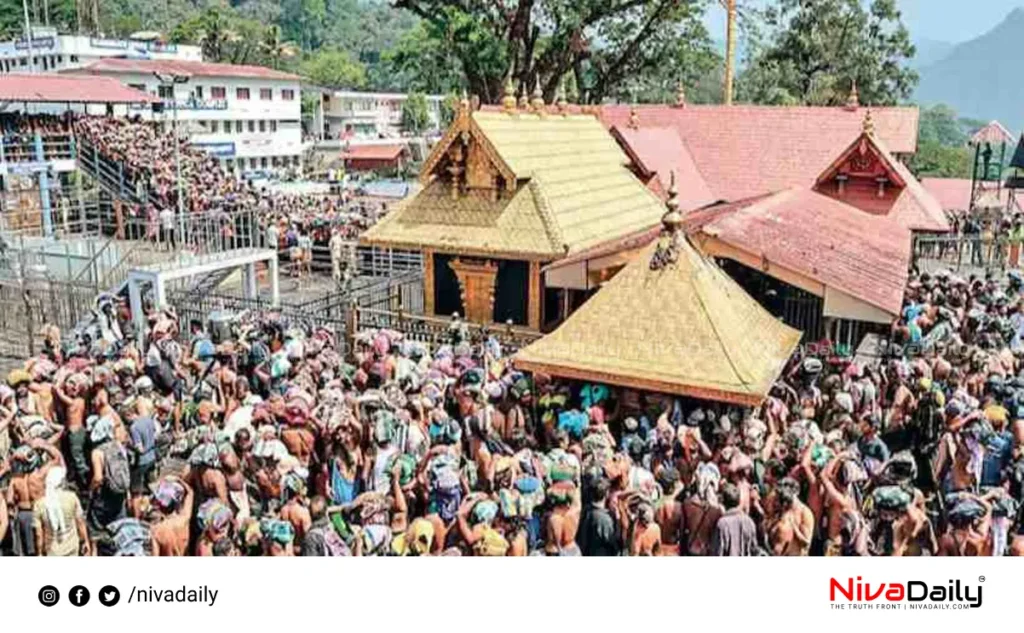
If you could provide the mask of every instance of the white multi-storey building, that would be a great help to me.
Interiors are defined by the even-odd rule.
[[[127,112],[156,120],[169,127],[177,115],[179,129],[188,133],[193,145],[220,159],[227,168],[237,171],[300,166],[302,150],[300,76],[262,67],[185,61],[108,58],[95,61],[69,73],[114,77],[129,86],[161,98],[164,105],[155,112],[145,108]]]
[[[396,138],[402,135],[401,122],[402,105],[409,95],[398,93],[380,93],[340,91],[322,93],[323,134],[327,139],[353,141],[355,142],[386,138]],[[440,130],[441,114],[441,105],[445,97],[438,95],[427,95],[427,101],[431,127],[434,132]]]
[[[85,35],[58,34],[57,30],[51,27],[33,27],[31,40],[24,37],[12,41],[0,42],[0,74],[10,73],[49,72],[77,68],[104,58],[136,58],[164,60],[202,61],[200,46],[175,44],[153,41],[102,38]]]

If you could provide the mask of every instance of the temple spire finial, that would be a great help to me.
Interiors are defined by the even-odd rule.
[[[633,105],[630,110],[628,128],[635,130],[639,129],[639,117],[637,109],[635,105]]]
[[[681,79],[677,84],[676,97],[675,106],[681,108],[686,107],[686,94],[684,85]]]
[[[853,110],[860,108],[859,95],[856,79],[852,79],[851,89],[846,104],[846,108]]]
[[[530,104],[533,111],[539,114],[543,112],[545,108],[545,103],[541,86],[540,77],[538,76],[535,81],[535,85],[532,97],[531,104]]]
[[[502,102],[503,111],[510,114],[514,112],[517,104],[514,92],[514,87],[511,74],[510,73],[505,82],[504,91]]]
[[[568,103],[566,97],[565,82],[564,79],[559,82],[558,92],[556,98],[556,105],[559,113],[566,115],[568,110]]]
[[[875,131],[875,127],[870,108],[865,112],[865,117],[863,123],[863,133],[867,135],[873,135]]]
[[[662,223],[665,229],[668,233],[675,234],[682,227],[683,219],[679,211],[679,201],[675,170],[670,171],[670,184],[667,192],[668,196],[665,205],[667,210],[662,219]]]

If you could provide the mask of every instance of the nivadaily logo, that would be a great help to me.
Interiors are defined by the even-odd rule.
[[[981,584],[969,585],[958,580],[948,580],[948,585],[932,584],[922,581],[914,580],[903,582],[874,583],[864,582],[862,576],[842,580],[830,578],[830,601],[834,603],[845,601],[852,604],[854,608],[902,608],[931,610],[938,609],[981,608],[983,601],[983,588]],[[978,581],[983,582],[985,577],[981,577]]]

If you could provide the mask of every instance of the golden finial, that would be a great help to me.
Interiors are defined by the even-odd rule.
[[[478,94],[473,94],[470,98],[470,107],[471,111],[476,111],[480,109],[481,104],[481,100]]]
[[[467,91],[463,88],[462,95],[460,101],[460,109],[468,112],[470,107],[469,97]]]
[[[859,100],[859,92],[857,86],[856,79],[852,79],[851,89],[846,104],[846,108],[853,110],[858,109],[860,105]]]
[[[517,107],[522,110],[525,110],[529,108],[529,98],[526,93],[527,91],[524,82],[521,86],[521,90],[520,95],[518,99]]]
[[[545,108],[545,104],[542,91],[540,84],[540,78],[537,77],[532,97],[532,100],[530,104],[533,111],[537,113],[542,113]]]
[[[556,105],[559,113],[566,115],[568,112],[568,101],[567,103],[564,81],[559,83],[558,92],[556,98]]]
[[[632,105],[630,110],[628,127],[635,130],[639,129],[639,118],[636,106]]]
[[[516,108],[516,99],[514,93],[514,87],[511,75],[510,74],[506,81],[504,89],[504,95],[502,101],[503,110],[507,113],[512,113]]]
[[[676,98],[675,106],[681,108],[686,106],[686,94],[684,85],[682,81],[680,80],[677,85]]]
[[[683,218],[679,211],[679,205],[678,192],[676,184],[676,177],[675,170],[670,171],[670,185],[667,193],[668,197],[665,204],[667,210],[662,219],[663,226],[668,233],[672,234],[676,233],[683,224]]]
[[[866,112],[865,117],[863,123],[863,133],[870,136],[874,134],[875,128],[872,116],[871,110],[869,108]]]

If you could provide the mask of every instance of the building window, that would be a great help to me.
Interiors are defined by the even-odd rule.
[[[168,100],[174,98],[173,86],[161,85],[158,88],[158,96],[162,99]]]
[[[211,98],[216,99],[222,100],[226,98],[226,91],[225,87],[221,86],[212,86],[211,89]]]
[[[210,132],[215,134],[219,132],[219,122],[217,121],[210,121],[209,124]]]
[[[266,122],[262,120],[260,120],[258,126],[259,130],[261,133],[266,132]]]
[[[70,59],[69,57],[71,63],[76,63],[79,61],[79,57],[76,55],[70,55]]]
[[[237,134],[241,134],[243,131],[243,122],[239,120],[235,122],[235,129]]]
[[[282,89],[281,94],[281,98],[286,101],[290,101],[294,100],[295,95],[293,89]]]
[[[266,157],[264,157],[260,159],[260,163],[262,168],[267,168],[268,166],[268,161]]]
[[[250,161],[250,165],[252,169],[256,168],[258,164],[256,158],[251,158]]]
[[[236,89],[236,98],[239,100],[249,100],[250,94],[249,88],[244,88],[240,87]]]
[[[203,99],[203,86],[199,85],[196,85],[194,91],[195,97],[200,100]]]
[[[22,66],[26,66],[27,64],[27,58],[19,58],[19,65]]]
[[[260,100],[268,101],[272,100],[272,94],[273,92],[271,88],[261,88],[259,92]]]
[[[250,120],[249,122],[248,120],[248,130],[251,134],[255,132],[255,121]]]
[[[57,60],[59,64],[63,64],[63,55],[58,55],[57,58]]]
[[[271,120],[270,123],[270,132],[275,133],[277,132],[277,121],[275,120]]]

